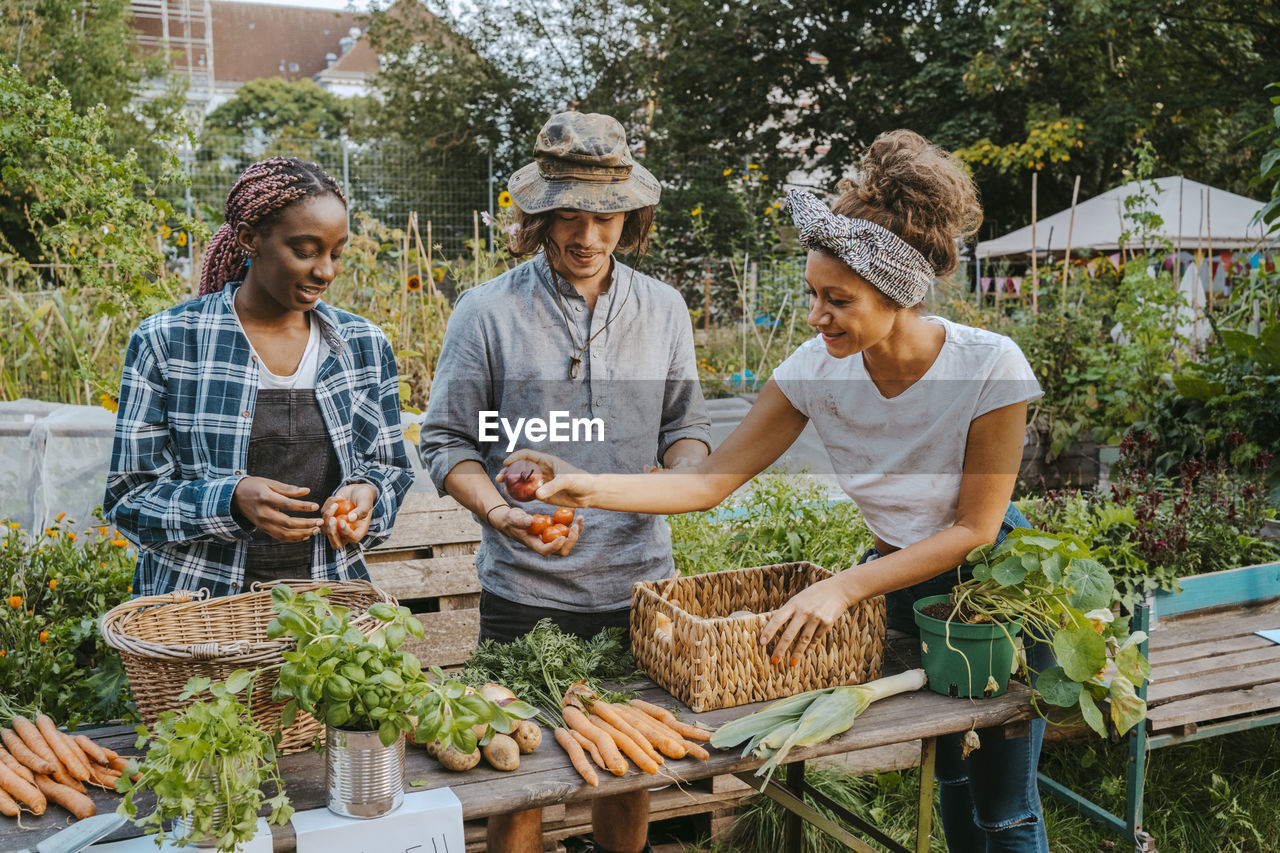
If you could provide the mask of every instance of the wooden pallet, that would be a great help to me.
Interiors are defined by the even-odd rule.
[[[420,658],[425,665],[460,666],[474,651],[479,633],[479,609],[480,587],[474,564],[480,541],[481,529],[471,512],[449,497],[437,497],[431,494],[411,493],[406,497],[389,540],[365,553],[372,581],[410,608],[426,628],[425,638],[407,642],[404,647]]]

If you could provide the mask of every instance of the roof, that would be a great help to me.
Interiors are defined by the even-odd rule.
[[[1154,210],[1164,221],[1157,234],[1180,249],[1192,250],[1253,248],[1267,242],[1263,226],[1253,221],[1263,204],[1243,196],[1178,176],[1146,180],[1155,186],[1156,203]],[[1070,208],[1036,222],[1036,249],[1039,254],[1066,252],[1069,235],[1072,251],[1116,251],[1121,232],[1134,229],[1133,222],[1122,217],[1124,199],[1137,193],[1140,182],[1134,181],[1110,190],[1076,205],[1073,224]],[[979,259],[1013,255],[1028,255],[1032,252],[1031,225],[979,244],[976,253]]]
[[[230,0],[211,0],[214,69],[217,82],[238,84],[261,78],[280,77],[290,80],[312,78],[329,67],[327,53],[336,56],[345,76],[370,73],[378,71],[378,56],[362,38],[344,55],[341,42],[353,28],[364,31],[358,13]],[[157,15],[136,15],[133,24],[143,35],[159,38],[161,23]],[[203,45],[197,41],[193,46],[191,64],[195,67],[208,67]],[[175,12],[170,11],[170,34],[176,38],[182,34]]]

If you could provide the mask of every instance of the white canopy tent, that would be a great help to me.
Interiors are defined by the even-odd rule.
[[[1163,225],[1155,232],[1181,251],[1232,250],[1260,248],[1268,243],[1263,227],[1254,217],[1264,204],[1233,193],[1178,176],[1148,180],[1144,183],[1154,186],[1155,204],[1148,208],[1163,218]],[[1118,250],[1120,235],[1126,230],[1135,230],[1135,223],[1124,213],[1124,199],[1139,192],[1138,182],[1130,182],[1077,204],[1073,228],[1069,208],[1036,222],[1034,248],[1039,257],[1066,252],[1069,232],[1071,252],[1113,252]],[[977,244],[977,257],[981,261],[991,258],[1022,255],[1029,256],[1033,250],[1031,225]]]

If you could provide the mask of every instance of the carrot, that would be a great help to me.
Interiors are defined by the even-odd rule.
[[[73,741],[60,731],[47,715],[39,714],[35,722],[40,734],[52,749],[69,776],[83,782],[89,778],[89,769],[88,762]]]
[[[102,748],[86,735],[81,734],[77,734],[71,737],[90,760],[94,763],[105,766],[110,763],[110,759]]]
[[[115,790],[115,781],[122,775],[121,772],[107,769],[98,765],[94,765],[91,769],[90,774],[91,776],[90,783],[109,790]]]
[[[607,702],[598,701],[593,704],[591,709],[593,714],[607,722],[614,728],[632,740],[653,761],[660,766],[664,761],[647,737],[630,724],[617,710]]]
[[[110,761],[107,766],[109,769],[123,771],[128,768],[129,759],[118,755]]]
[[[676,717],[667,709],[639,699],[632,699],[629,703],[631,707],[644,713],[664,723],[669,723],[672,721],[676,721]]]
[[[637,730],[643,734],[658,751],[669,758],[678,759],[684,758],[688,751],[684,740],[670,729],[642,712],[620,704],[617,708],[624,718]]]
[[[709,752],[699,744],[688,741],[684,741],[684,745],[686,746],[688,755],[701,760],[707,760],[709,757]]]
[[[16,714],[12,719],[11,724],[14,731],[30,749],[35,754],[49,764],[54,766],[58,765],[58,759],[35,725],[24,717]]]
[[[111,749],[102,745],[98,745],[98,748],[103,752],[107,759],[107,764],[115,760],[120,757],[118,753]]]
[[[567,705],[562,710],[565,721],[570,728],[580,732],[594,742],[604,760],[606,768],[616,776],[623,776],[627,772],[628,766],[626,762],[613,739],[589,720],[579,709]]]
[[[591,787],[598,787],[599,783],[597,774],[588,761],[582,747],[569,731],[557,726],[554,730],[554,735],[556,740],[568,754],[574,768]]]
[[[67,774],[66,770],[60,767],[51,777],[57,783],[72,789],[80,793],[86,793],[87,789],[82,781],[78,780]]]
[[[570,733],[579,743],[596,764],[603,769],[608,769],[597,747],[589,738],[579,732],[570,730]]]
[[[21,810],[17,802],[10,797],[1,787],[0,789],[0,814],[12,817],[18,817]]]
[[[16,760],[36,773],[52,773],[57,767],[56,763],[45,760],[32,751],[21,737],[15,732],[7,728],[0,730],[0,738]]]
[[[36,783],[42,793],[50,800],[62,806],[78,819],[83,819],[96,814],[96,807],[92,800],[84,794],[62,785],[46,776],[37,776]]]
[[[628,757],[642,771],[651,774],[657,774],[659,769],[658,764],[631,738],[602,720],[595,720],[594,724],[612,738],[620,751]]]
[[[4,764],[0,762],[0,789],[4,789],[9,796],[28,807],[36,815],[43,814],[47,805],[46,798],[35,784],[27,782]]]
[[[12,770],[30,783],[34,784],[34,775],[31,770],[20,763],[8,752],[0,747],[0,762],[6,764]]]

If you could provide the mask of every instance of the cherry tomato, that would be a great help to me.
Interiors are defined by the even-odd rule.
[[[355,504],[349,500],[343,499],[337,499],[332,506],[332,516],[337,517],[344,518],[355,509]]]
[[[532,521],[528,528],[528,532],[533,535],[540,535],[548,528],[552,525],[552,518],[546,515],[538,514],[532,516]]]
[[[568,535],[568,527],[558,524],[553,524],[541,533],[541,538],[544,543],[550,543],[563,536]]]
[[[574,511],[572,508],[562,507],[555,510],[552,519],[555,524],[567,526],[573,522],[574,518]]]

